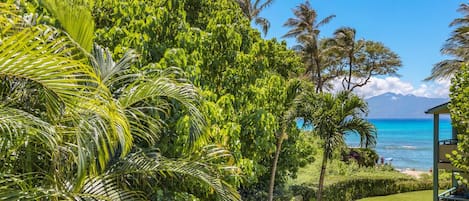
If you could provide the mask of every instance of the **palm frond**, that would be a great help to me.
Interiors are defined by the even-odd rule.
[[[83,3],[79,3],[79,1],[57,0],[41,0],[41,2],[48,11],[60,22],[60,26],[68,33],[73,40],[77,43],[85,50],[89,53],[92,49],[94,34],[94,21],[89,8]]]
[[[360,146],[363,147],[367,148],[374,147],[376,144],[377,133],[376,129],[373,124],[372,124],[365,120],[358,118],[351,118],[353,119],[348,119],[344,122],[343,127],[349,132],[353,132],[359,135],[360,137]]]
[[[109,49],[100,46],[96,44],[93,47],[93,53],[92,51],[93,58],[91,63],[103,83],[110,88],[116,85],[120,85],[117,83],[124,79],[124,77],[129,77],[129,74],[125,72],[128,71],[131,66],[136,60],[138,56],[135,51],[131,50],[127,51],[120,60],[116,62],[112,59],[112,55]],[[120,78],[117,76],[122,76]]]
[[[251,16],[252,9],[251,0],[236,0],[236,1],[240,7],[242,11],[246,18],[247,17],[251,22],[252,18],[252,14]]]
[[[462,13],[463,17],[453,20],[450,24],[450,26],[454,26],[456,28],[452,32],[450,38],[446,42],[441,50],[441,53],[455,58],[453,59],[447,59],[440,62],[434,65],[432,69],[431,75],[424,80],[427,81],[441,79],[445,79],[451,77],[454,73],[458,72],[463,62],[467,61],[469,58],[469,45],[468,41],[469,25],[469,4],[464,3],[459,6],[458,11]]]
[[[30,182],[39,179],[44,179],[44,178],[34,173],[23,174],[21,175],[16,175],[0,173],[0,200],[10,201],[23,200],[38,200],[45,197],[48,192],[44,189],[37,188],[30,185]]]
[[[270,23],[266,18],[258,17],[255,20],[255,24],[260,25],[262,28],[262,32],[263,30],[264,35],[267,35],[267,33],[270,27]]]
[[[464,15],[466,15],[462,18],[458,18],[454,20],[450,23],[450,26],[461,26],[468,25],[469,23],[468,19],[469,9],[469,4],[465,3],[461,4],[460,4],[459,8],[456,10]]]
[[[316,28],[318,28],[324,25],[329,23],[332,19],[336,17],[336,15],[331,15],[323,19],[319,22],[316,24]]]
[[[81,145],[86,145],[97,140],[101,144],[99,161],[103,167],[114,151],[119,146],[123,155],[129,152],[132,142],[132,138],[127,120],[123,111],[113,100],[108,90],[99,80],[92,68],[76,58],[84,58],[74,53],[78,52],[73,43],[52,28],[45,26],[36,26],[24,30],[10,37],[4,39],[0,45],[0,77],[9,79],[20,78],[28,82],[34,83],[36,89],[41,91],[47,114],[51,116],[52,122],[67,122],[67,125],[80,125],[84,118],[93,113],[103,119],[101,125],[105,125],[104,132],[96,136],[78,134],[82,139]],[[77,164],[82,167],[91,163],[80,163],[96,157],[96,153],[90,154],[80,154],[86,152],[78,152],[79,158]],[[81,179],[87,174],[83,171],[78,174]]]
[[[189,114],[192,123],[189,144],[192,145],[201,135],[202,129],[205,125],[204,118],[198,109],[197,106],[198,95],[193,85],[185,83],[181,83],[165,75],[172,72],[178,73],[178,68],[169,68],[155,74],[155,75],[149,78],[141,80],[137,85],[131,85],[125,89],[119,100],[121,106],[126,109],[130,109],[138,103],[146,100],[159,98],[159,100],[163,98],[176,101],[184,107]],[[150,106],[156,111],[165,110],[158,106]]]
[[[113,175],[104,175],[87,179],[79,192],[80,193],[70,193],[70,197],[76,200],[94,200],[99,201],[103,200],[112,201],[118,201],[123,200],[121,201],[132,200],[145,200],[145,197],[139,192],[124,189],[119,186],[118,181]]]
[[[0,105],[0,132],[2,136],[0,139],[0,153],[10,153],[15,151],[15,146],[23,146],[23,144],[16,144],[22,142],[28,138],[31,142],[29,143],[35,143],[44,145],[50,149],[48,150],[55,150],[58,145],[58,141],[60,141],[61,136],[57,135],[57,134],[53,126],[30,114],[18,109],[7,107]],[[4,157],[10,157],[9,155]]]
[[[207,148],[207,152],[201,155],[203,158],[185,159],[171,160],[163,157],[153,150],[143,150],[132,153],[122,160],[112,166],[109,172],[110,174],[125,175],[135,175],[134,177],[126,177],[130,179],[138,177],[139,185],[156,185],[153,183],[148,183],[150,178],[157,180],[168,177],[188,177],[197,180],[200,188],[203,186],[209,188],[209,192],[215,192],[220,200],[225,200],[229,201],[241,199],[235,188],[224,182],[221,178],[220,171],[234,171],[236,168],[228,166],[224,167],[220,167],[214,162],[221,158],[229,156],[228,152],[215,146],[212,146]],[[142,177],[135,176],[137,175],[145,175]],[[142,184],[141,182],[145,182],[147,184]],[[197,189],[193,189],[192,191],[197,191]]]
[[[20,31],[24,28],[26,24],[22,17],[19,14],[19,10],[14,4],[4,3],[0,3],[0,38],[2,38],[10,36]]]
[[[260,0],[256,0],[256,4],[255,4],[256,6],[254,7],[256,7],[260,10],[264,10],[266,8],[270,6],[274,3],[274,0],[267,0],[259,6],[258,5],[260,2]]]
[[[73,191],[74,188],[68,184],[64,184],[58,188],[53,186],[47,187],[38,187],[29,183],[33,180],[46,180],[48,179],[35,173],[29,173],[20,175],[0,174],[0,199],[3,200],[65,200],[88,201],[100,201],[107,200],[105,201],[124,200],[145,200],[143,195],[139,192],[132,191],[120,188],[115,177],[103,176],[90,178],[89,177],[79,191]]]
[[[78,60],[72,59],[79,56],[73,54],[75,49],[66,37],[60,37],[58,33],[52,28],[45,26],[38,26],[23,30],[11,37],[5,38],[0,45],[0,76],[14,78],[20,78],[25,79],[36,84],[44,90],[44,97],[46,104],[47,112],[57,115],[63,113],[64,106],[72,106],[76,105],[77,100],[88,100],[92,94],[89,94],[98,83],[91,69]]]
[[[424,80],[427,81],[441,79],[446,79],[450,77],[456,72],[460,70],[462,65],[463,65],[464,61],[459,60],[455,59],[449,59],[438,62],[432,69],[431,74],[431,75]]]

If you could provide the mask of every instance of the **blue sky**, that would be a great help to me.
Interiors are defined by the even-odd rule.
[[[311,5],[318,12],[318,20],[335,13],[336,17],[330,23],[322,27],[320,37],[330,37],[337,28],[348,26],[356,29],[358,38],[383,42],[386,46],[390,48],[401,57],[403,65],[399,71],[401,78],[389,77],[376,78],[368,87],[357,92],[367,97],[390,91],[403,94],[412,94],[430,97],[447,97],[449,81],[429,82],[421,81],[430,74],[432,65],[445,58],[439,52],[444,42],[449,36],[452,29],[448,25],[454,19],[462,15],[456,11],[460,4],[466,2],[461,0],[311,0]],[[280,38],[289,30],[282,25],[288,18],[293,17],[292,9],[305,0],[274,0],[273,6],[266,8],[260,15],[272,22],[267,38]],[[291,39],[287,39],[289,46],[294,45],[295,41]]]

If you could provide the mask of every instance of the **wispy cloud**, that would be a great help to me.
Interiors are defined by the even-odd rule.
[[[363,87],[354,89],[354,92],[359,95],[367,98],[389,92],[405,95],[411,94],[417,96],[437,98],[447,98],[449,93],[450,80],[440,80],[433,82],[429,82],[421,85],[417,87],[413,86],[410,82],[403,81],[398,77],[394,77],[378,78],[374,77],[370,79],[368,84]],[[342,89],[341,83],[338,79],[333,86],[335,86],[334,91]]]

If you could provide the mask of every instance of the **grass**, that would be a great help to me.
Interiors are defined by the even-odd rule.
[[[329,185],[345,180],[356,178],[401,178],[405,179],[410,177],[408,175],[401,173],[397,171],[383,170],[379,168],[361,168],[354,164],[346,164],[337,160],[335,160],[328,164],[326,176],[325,181],[325,185]],[[321,161],[319,157],[315,162],[304,167],[299,169],[298,176],[297,178],[289,181],[289,185],[299,185],[304,184],[314,186],[318,184],[320,169],[320,163]]]
[[[433,199],[432,195],[433,191],[431,190],[427,190],[423,191],[418,191],[406,193],[401,193],[387,196],[383,196],[367,198],[361,199],[357,201],[400,201],[404,200],[421,201],[428,201]]]

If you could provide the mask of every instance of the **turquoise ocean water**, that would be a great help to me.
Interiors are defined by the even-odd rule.
[[[432,167],[433,161],[433,119],[371,119],[370,122],[374,124],[378,132],[376,150],[378,154],[386,159],[392,159],[391,163],[395,168],[402,169],[408,168],[427,171]],[[440,140],[451,139],[451,123],[449,118],[444,119],[440,119]],[[346,141],[349,146],[359,146],[359,138],[353,135],[347,136]]]
[[[402,169],[408,168],[413,169],[427,171],[432,168],[433,148],[433,119],[370,119],[369,121],[374,124],[378,132],[376,150],[380,157],[387,159],[385,162],[390,162],[395,168]],[[451,123],[449,118],[440,118],[440,140],[449,139],[451,138]],[[359,147],[359,138],[355,135],[348,135],[346,138],[346,143],[350,146],[355,147]],[[298,125],[302,125],[302,120],[298,120]]]

